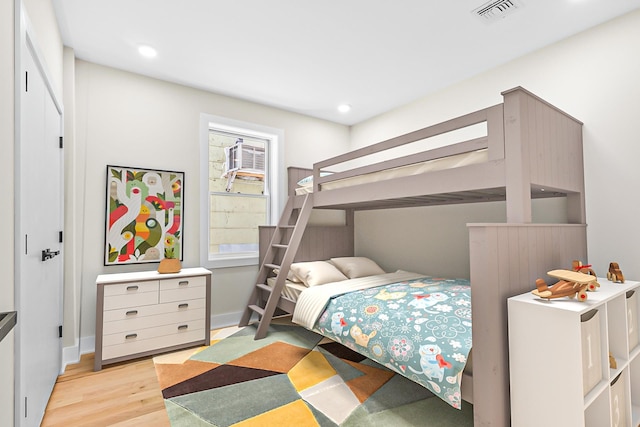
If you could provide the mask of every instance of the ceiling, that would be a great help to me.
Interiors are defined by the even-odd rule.
[[[348,125],[354,124],[439,90],[484,71],[640,7],[640,0],[506,0],[507,17],[489,20],[472,11],[485,4],[485,0],[341,0],[312,1],[308,0],[52,0],[65,46],[71,46],[79,59]],[[157,51],[157,56],[151,59],[140,56],[137,49],[140,44],[152,45]],[[353,106],[348,113],[337,112],[337,106],[343,103]]]

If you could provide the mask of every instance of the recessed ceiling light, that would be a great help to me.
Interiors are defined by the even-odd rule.
[[[346,113],[350,111],[351,109],[351,105],[347,104],[342,104],[338,106],[338,111],[342,113]]]
[[[140,45],[138,49],[139,53],[143,56],[148,58],[152,58],[156,56],[157,55],[157,51],[153,47],[146,45]]]

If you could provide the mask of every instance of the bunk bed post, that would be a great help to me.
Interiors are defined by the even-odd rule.
[[[504,100],[504,121],[505,157],[509,159],[505,168],[507,212],[507,223],[528,223],[532,222],[531,211],[531,197],[545,197],[544,192],[558,191],[567,195],[567,217],[569,223],[585,224],[584,183],[584,172],[582,138],[582,129],[583,123],[544,100],[522,88],[518,87],[502,93]]]
[[[508,223],[531,223],[532,219],[531,212],[531,190],[529,152],[528,136],[523,125],[523,116],[526,110],[526,96],[520,87],[502,93],[504,100],[504,121],[505,157],[510,159],[505,166],[506,194],[506,214]]]

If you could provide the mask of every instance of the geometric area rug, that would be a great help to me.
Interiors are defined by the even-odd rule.
[[[172,427],[214,427],[393,426],[457,427],[473,425],[473,407],[463,401],[462,411],[455,409],[432,394],[428,390],[345,347],[299,326],[271,324],[266,338],[254,341],[255,327],[251,325],[243,328],[232,327],[221,330],[212,338],[211,345],[156,357],[154,361],[166,408]]]

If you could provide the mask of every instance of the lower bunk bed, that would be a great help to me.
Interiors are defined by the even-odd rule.
[[[303,273],[300,277],[313,277],[314,285],[308,286],[299,280],[288,282],[285,294],[297,302],[292,321],[333,340],[402,375],[425,387],[453,407],[460,409],[463,396],[461,388],[464,372],[467,386],[465,400],[472,402],[471,371],[469,361],[472,341],[470,284],[468,280],[436,278],[400,270],[386,274],[375,262],[363,257],[346,257],[323,261],[292,264],[292,270]]]
[[[459,388],[446,391],[444,400],[454,407],[462,400],[473,404],[474,426],[510,426],[509,362],[507,324],[507,298],[531,291],[537,278],[546,276],[547,271],[559,268],[569,268],[573,259],[587,259],[586,242],[586,224],[531,224],[477,223],[468,225],[470,266],[469,295],[471,321],[469,327],[473,351],[466,355],[462,349],[455,357],[443,356],[446,363],[453,359],[467,359],[462,373],[444,368],[443,381],[439,381],[439,374],[430,379],[424,374],[415,373],[402,364],[409,379],[433,383],[443,390],[455,377]],[[306,275],[312,286],[288,280],[277,304],[282,313],[292,313],[299,322],[297,310],[307,304],[299,299],[305,289],[321,289],[327,284],[326,279],[308,269],[308,263],[339,258],[354,257],[354,227],[350,218],[345,226],[319,225],[307,226],[298,252],[287,277],[293,279],[293,271],[300,265],[310,271]],[[362,292],[359,298],[371,297],[380,306],[394,305],[394,291],[371,288]],[[439,308],[429,307],[428,299],[424,303],[416,301],[412,305],[415,313],[434,316],[441,312],[446,313],[452,305],[450,296]],[[260,228],[261,258],[269,243],[276,227],[264,226]],[[322,334],[332,329],[327,312],[324,324],[304,325]],[[371,355],[363,352],[364,347],[346,342],[346,324],[342,331],[344,344],[375,360]],[[424,330],[424,321],[415,316],[414,324],[402,325],[404,330],[411,331],[416,322]],[[360,318],[371,323],[365,316],[357,316],[355,322],[345,319],[350,331]],[[415,354],[419,354],[418,336],[413,336]],[[369,338],[369,343],[381,338],[383,333],[377,330],[376,335]],[[382,360],[382,364],[397,372],[392,363]],[[412,366],[416,370],[422,369],[417,358]],[[360,327],[368,336],[374,331]],[[267,283],[275,284],[275,278],[270,278]],[[382,300],[372,297],[381,293]],[[395,318],[396,326],[400,326],[399,319]],[[352,280],[339,279],[347,284]],[[352,306],[344,304],[350,312]]]

